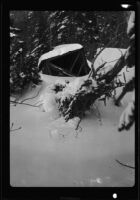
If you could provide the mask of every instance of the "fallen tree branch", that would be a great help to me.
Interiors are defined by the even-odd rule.
[[[123,166],[133,169],[135,169],[135,167],[125,164],[124,164],[118,160],[116,158],[115,160],[116,162]]]
[[[78,130],[80,123],[82,119],[80,117],[80,120],[79,120],[75,129],[76,130]]]
[[[21,101],[21,103],[22,103],[28,100],[35,98],[39,95],[40,89],[37,94],[33,97],[27,98]]]
[[[13,129],[12,128],[14,124],[13,122],[10,128],[10,132],[18,130],[22,128],[21,125],[19,128]]]
[[[109,41],[107,45],[106,44],[104,48],[103,46],[100,50],[95,56],[92,61],[92,63],[93,65],[89,74],[88,77],[89,79],[91,77],[93,72],[95,71],[94,66],[95,61],[97,58],[107,46],[110,46],[115,40],[118,36],[117,34],[111,41]],[[119,35],[120,36],[122,33],[119,34]],[[122,52],[120,53],[122,54]],[[124,56],[120,56],[122,57]],[[121,50],[120,49],[120,51],[121,51]]]
[[[27,103],[23,103],[10,100],[11,103],[20,104],[26,105],[34,107],[40,107],[38,106],[32,105]]]
[[[10,132],[18,130],[22,128],[23,127],[18,127],[20,128],[10,130]]]
[[[124,55],[120,57],[120,58],[116,63],[114,67],[109,71],[98,79],[99,81],[103,80],[107,81],[105,82],[107,83],[111,82],[122,69],[124,66],[125,68],[125,62]]]

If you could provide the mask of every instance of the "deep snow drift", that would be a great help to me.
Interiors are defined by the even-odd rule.
[[[100,187],[104,186],[115,187],[122,187],[133,186],[135,182],[134,177],[134,169],[124,167],[115,161],[117,159],[125,164],[128,164],[134,167],[134,153],[135,133],[134,126],[128,131],[118,132],[117,128],[121,114],[131,99],[131,91],[123,98],[122,105],[119,107],[115,106],[113,100],[109,99],[106,106],[100,101],[96,101],[91,112],[86,113],[86,117],[81,121],[79,129],[75,132],[75,126],[77,122],[77,119],[71,120],[66,123],[63,118],[59,116],[58,110],[52,95],[50,92],[51,84],[57,81],[65,83],[65,79],[71,81],[75,78],[67,77],[55,77],[44,75],[42,75],[43,83],[34,89],[30,90],[23,96],[21,100],[35,96],[39,90],[39,94],[36,98],[25,101],[25,103],[40,105],[39,107],[33,107],[19,104],[15,106],[11,105],[10,108],[10,123],[14,123],[13,129],[22,126],[20,130],[10,132],[10,182],[12,186],[43,186],[47,187],[52,186],[70,186],[75,187],[79,186],[83,187]],[[126,79],[129,79],[132,75],[132,69],[130,70],[123,68],[120,79],[123,78],[122,72],[125,72]],[[40,101],[45,99],[44,97],[48,98],[45,103],[46,106],[43,107]],[[117,89],[117,95],[121,90],[121,88]]]

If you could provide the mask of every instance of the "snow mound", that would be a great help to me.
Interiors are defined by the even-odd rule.
[[[102,64],[105,62],[107,62],[107,64],[103,67],[109,66],[109,68],[114,66],[118,59],[120,58],[122,54],[124,55],[126,51],[126,49],[112,48],[105,48],[99,55],[95,61],[94,66],[95,70]],[[98,54],[99,52],[101,49],[102,48],[98,48],[97,51]]]
[[[57,112],[57,108],[58,106],[56,102],[54,93],[50,90],[49,92],[49,88],[47,92],[47,89],[46,87],[46,91],[40,95],[39,100],[37,104],[38,105],[39,105],[42,110],[43,111],[49,113],[55,113]]]

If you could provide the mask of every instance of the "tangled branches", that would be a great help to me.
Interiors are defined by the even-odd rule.
[[[57,101],[59,105],[59,110],[61,114],[62,114],[66,121],[75,117],[79,117],[81,119],[85,116],[85,112],[90,110],[91,106],[93,105],[95,101],[103,95],[106,97],[111,97],[112,94],[111,94],[115,87],[116,87],[114,83],[115,82],[109,82],[111,83],[107,84],[103,81],[97,82],[99,81],[95,81],[91,78],[89,79],[83,80],[81,84],[74,94],[70,94],[69,91],[69,86],[67,85],[63,91],[62,89],[61,96],[60,94],[57,98]],[[68,94],[67,95],[64,96],[64,94]],[[73,82],[73,86],[74,88],[74,84]]]

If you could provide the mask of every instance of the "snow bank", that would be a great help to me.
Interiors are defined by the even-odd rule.
[[[53,50],[46,53],[42,55],[39,59],[38,66],[39,66],[42,61],[47,59],[61,55],[62,55],[71,51],[72,51],[83,48],[82,45],[78,44],[64,44],[62,45],[56,46]]]
[[[42,105],[42,107],[43,111],[48,112],[54,112],[52,111],[56,110],[56,103],[55,98],[53,93],[49,93],[47,92],[41,95],[40,96],[39,101],[37,105]]]
[[[53,90],[53,85],[55,84],[48,84],[47,86],[46,84],[40,95],[37,101],[36,105],[39,106],[42,111],[53,115],[53,113],[57,115],[58,113],[58,106],[55,99],[55,92]]]
[[[107,62],[107,64],[103,67],[106,68],[108,67],[108,71],[111,67],[113,67],[117,61],[121,56],[122,54],[124,55],[126,51],[126,49],[112,48],[105,48],[99,55],[95,61],[94,66],[96,70],[101,64],[105,63],[103,62]],[[97,51],[98,54],[99,52],[101,49],[102,48],[98,48]]]

